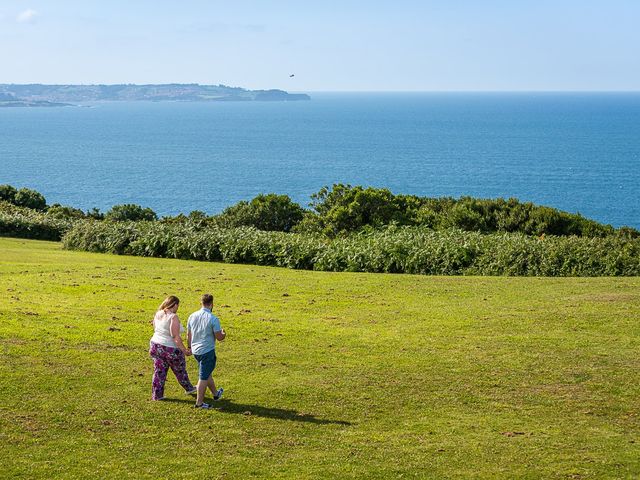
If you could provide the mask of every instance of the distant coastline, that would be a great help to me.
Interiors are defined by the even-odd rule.
[[[4,101],[0,101],[0,108],[19,107],[63,107],[76,106],[68,103],[44,101],[42,100],[36,101],[31,101],[20,99],[14,99],[16,100]]]
[[[67,84],[55,85],[33,84],[0,84],[0,107],[53,107],[70,106],[80,103],[110,101],[152,101],[156,102],[167,101],[197,102],[276,101],[307,101],[312,98],[306,94],[293,94],[279,89],[259,90],[251,90],[223,85],[173,84],[155,84],[141,85],[129,84],[107,85],[71,85]]]

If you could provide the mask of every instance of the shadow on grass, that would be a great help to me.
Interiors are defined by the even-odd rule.
[[[313,415],[299,412],[295,410],[265,407],[258,405],[237,403],[227,399],[222,399],[218,401],[209,401],[213,409],[223,413],[246,415],[253,415],[266,418],[312,423],[321,425],[332,424],[349,426],[352,424],[346,421],[317,418]],[[193,404],[193,400],[167,398],[163,401],[174,403],[186,403]]]

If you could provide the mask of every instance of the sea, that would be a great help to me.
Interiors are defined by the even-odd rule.
[[[625,225],[640,229],[640,93],[311,93],[312,101],[288,102],[230,102],[208,103],[161,102],[103,103],[61,108],[0,108],[0,182],[42,191],[49,204],[58,203],[86,209],[96,207],[104,211],[116,204],[135,203],[151,208],[163,216],[199,210],[213,214],[241,200],[248,200],[261,193],[287,194],[305,207],[321,187],[339,183],[389,188],[394,193],[438,197],[518,198],[582,215],[617,227]]]

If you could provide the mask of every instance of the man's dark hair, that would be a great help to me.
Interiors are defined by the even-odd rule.
[[[213,295],[206,293],[207,294],[203,294],[201,298],[201,303],[204,305],[212,305],[213,303]]]

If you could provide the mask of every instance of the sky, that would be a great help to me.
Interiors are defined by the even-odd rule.
[[[222,1],[172,0],[0,0],[0,83],[180,83],[223,84],[254,89],[279,88],[292,91],[628,91],[640,89],[640,0],[447,0],[343,1],[233,0]]]

